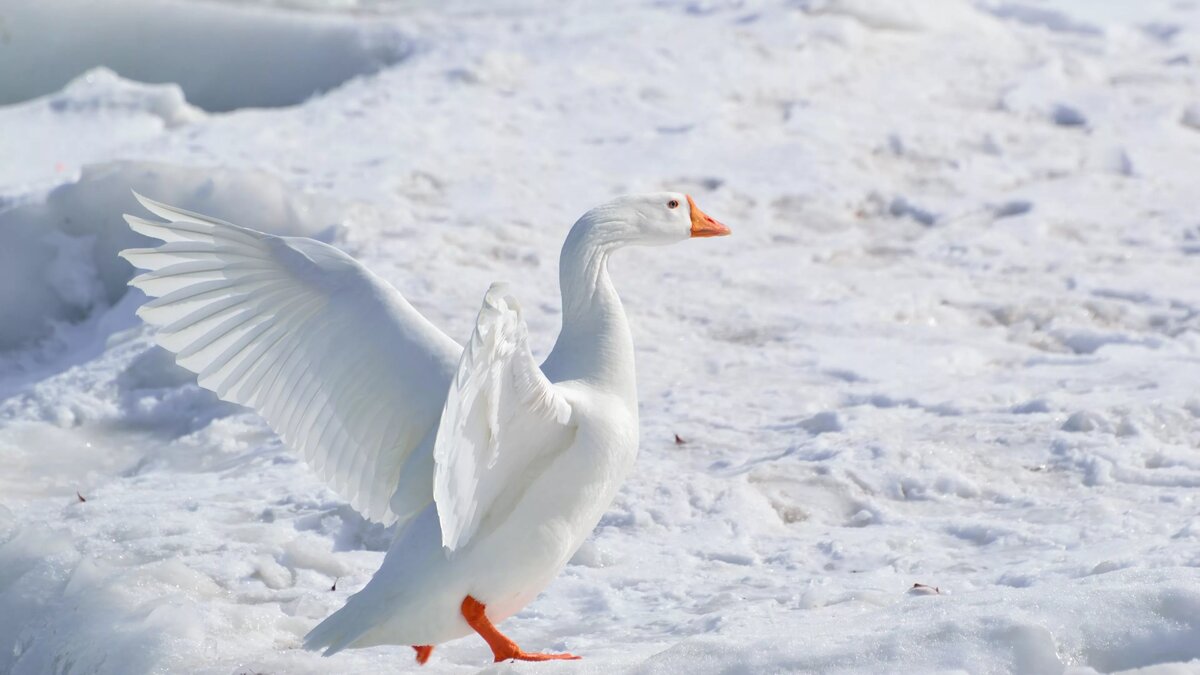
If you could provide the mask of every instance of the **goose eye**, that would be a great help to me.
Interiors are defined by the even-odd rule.
[[[673,199],[668,202],[667,206],[671,209],[675,209],[679,207],[679,201]]]

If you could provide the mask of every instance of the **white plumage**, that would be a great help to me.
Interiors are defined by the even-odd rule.
[[[199,384],[224,399],[258,411],[289,447],[295,450],[356,509],[370,519],[390,524],[399,518],[388,506],[406,459],[437,423],[444,395],[429,388],[430,381],[449,381],[462,349],[420,315],[397,291],[341,251],[312,239],[272,236],[138,197],[142,204],[166,223],[126,216],[132,230],[167,242],[157,248],[124,250],[120,256],[147,272],[129,282],[154,298],[137,311],[146,322],[158,327],[156,342],[177,355],[177,363],[197,374]]]
[[[523,652],[491,626],[525,606],[557,575],[608,506],[636,455],[637,416],[632,343],[621,305],[607,273],[607,255],[624,244],[670,244],[690,237],[729,234],[684,195],[664,193],[621,198],[588,212],[571,230],[562,253],[563,329],[552,353],[540,369],[532,357],[519,304],[501,283],[489,288],[465,350],[427,321],[395,289],[339,250],[314,240],[270,235],[145,199],[137,200],[166,223],[125,216],[132,229],[165,242],[156,248],[124,250],[120,255],[146,272],[129,282],[152,297],[137,313],[157,328],[156,339],[217,396],[252,408],[336,490],[369,519],[397,526],[397,537],[372,581],[308,635],[304,646],[331,654],[344,648],[386,644],[432,645],[477,631],[489,641],[497,659],[555,657]],[[417,654],[423,663],[431,648],[421,647]]]
[[[450,552],[460,548],[476,532],[483,515],[491,512],[504,488],[523,475],[528,475],[539,460],[569,445],[571,407],[562,394],[556,391],[533,359],[527,341],[527,331],[516,301],[499,282],[488,290],[477,323],[449,392],[435,441],[434,498],[438,504],[443,543]]]

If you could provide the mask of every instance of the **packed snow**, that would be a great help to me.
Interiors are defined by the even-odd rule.
[[[421,672],[658,673],[1200,673],[1200,648],[1200,253],[1200,6],[1192,0],[938,0],[658,1],[575,4],[300,0],[245,3],[178,0],[0,1],[0,404],[0,673],[385,673],[417,670],[408,647],[377,647],[324,658],[300,649],[301,636],[371,578],[393,533],[358,516],[247,410],[217,400],[152,342],[117,250],[145,242],[122,224],[122,212],[141,213],[130,191],[266,231],[316,237],[359,257],[451,336],[464,341],[489,283],[506,279],[522,303],[539,356],[553,344],[558,324],[557,253],[567,229],[584,210],[620,192],[686,190],[735,236],[621,253],[612,269],[638,344],[642,444],[637,471],[559,580],[502,628],[527,649],[574,651],[582,662],[490,665],[490,649],[477,637],[441,645]]]
[[[88,0],[6,0],[0,27],[0,103],[10,103],[58,91],[71,77],[100,64],[139,81],[176,83],[188,94],[188,100],[207,110],[225,111],[241,107],[295,105],[352,77],[376,71],[404,60],[413,53],[416,44],[392,22],[366,22],[351,16],[336,16],[280,11],[251,4],[236,11],[219,3],[170,0],[122,0],[99,3]]]

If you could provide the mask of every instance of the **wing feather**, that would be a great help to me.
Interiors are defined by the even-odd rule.
[[[156,342],[175,353],[177,362],[198,375],[198,383],[223,399],[251,407],[336,490],[368,518],[390,524],[398,517],[388,506],[410,455],[436,427],[461,348],[421,316],[396,290],[337,249],[309,239],[273,236],[137,196],[143,206],[166,223],[126,215],[131,229],[164,242],[158,247],[123,250],[122,257],[145,271],[129,282],[152,297],[137,313],[157,329]],[[407,482],[432,481],[432,475],[406,478]]]
[[[534,361],[529,348],[527,330],[518,304],[503,284],[494,284],[486,295],[474,331],[463,354],[449,392],[434,443],[435,475],[433,490],[438,509],[444,547],[453,552],[468,543],[490,514],[509,509],[535,477],[536,468],[567,448],[574,437],[571,406],[560,390],[550,383]]]

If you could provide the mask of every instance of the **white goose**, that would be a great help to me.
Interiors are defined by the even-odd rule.
[[[157,340],[218,397],[253,408],[344,497],[369,519],[397,526],[393,544],[372,581],[308,634],[304,646],[331,655],[343,649],[389,644],[411,644],[424,664],[436,644],[478,632],[488,643],[497,661],[571,659],[571,654],[526,653],[493,626],[530,603],[563,568],[602,516],[634,461],[639,441],[633,342],[621,303],[606,270],[609,254],[625,245],[668,245],[688,238],[728,235],[728,228],[704,214],[687,195],[662,193],[618,198],[586,213],[570,230],[560,257],[563,327],[552,352],[539,369],[532,357],[519,305],[501,283],[491,286],[465,350],[426,320],[391,286],[338,249],[310,239],[273,236],[138,197],[144,207],[167,222],[125,216],[132,230],[167,242],[155,248],[124,250],[121,257],[148,271],[129,282],[154,298],[137,313],[158,328]]]

